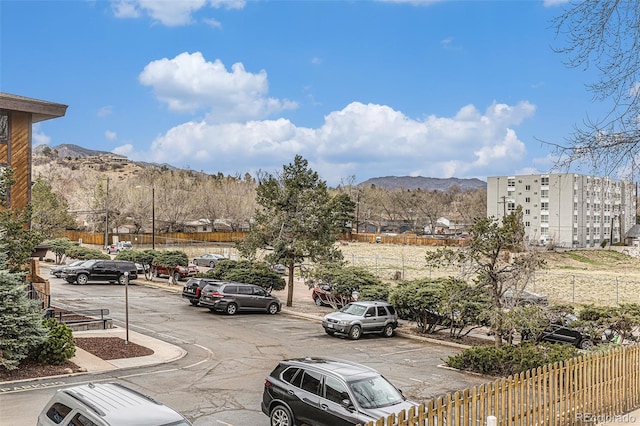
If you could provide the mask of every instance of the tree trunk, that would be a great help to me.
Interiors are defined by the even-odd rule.
[[[293,260],[292,258],[288,266],[288,286],[287,299],[286,306],[291,308],[292,304],[293,297],[293,293],[294,287],[293,289],[294,281],[293,277],[294,273],[294,265]]]

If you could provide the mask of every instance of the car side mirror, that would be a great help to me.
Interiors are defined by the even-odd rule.
[[[346,409],[350,411],[355,411],[355,408],[351,402],[351,400],[349,399],[344,399],[341,401],[341,405]]]

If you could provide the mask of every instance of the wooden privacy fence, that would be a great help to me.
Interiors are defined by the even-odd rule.
[[[520,426],[541,425],[576,425],[602,423],[620,418],[626,413],[640,406],[640,346],[636,345],[588,355],[563,362],[549,365],[478,386],[444,395],[412,409],[368,423],[364,426],[424,426],[428,425],[465,426],[484,425],[487,416],[496,416],[498,425]]]

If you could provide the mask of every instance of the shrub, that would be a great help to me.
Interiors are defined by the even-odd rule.
[[[457,355],[449,357],[445,361],[446,365],[450,367],[473,372],[495,376],[508,376],[546,365],[574,358],[579,354],[578,349],[570,345],[527,342],[512,346],[508,345],[497,348],[493,347],[476,347],[468,349]]]
[[[361,287],[359,291],[359,300],[369,300],[388,301],[390,289],[388,284],[380,283]]]
[[[48,328],[47,339],[38,347],[35,358],[40,362],[47,364],[60,364],[69,359],[75,355],[75,346],[72,331],[69,327],[64,324],[59,322],[55,319],[48,319],[43,321],[44,325]]]
[[[263,263],[252,264],[251,262],[245,261],[224,260],[217,263],[216,266],[205,273],[198,274],[198,276],[223,280],[233,281],[258,285],[268,290],[281,290],[285,288],[285,282],[283,278],[277,274],[269,270],[268,266]]]

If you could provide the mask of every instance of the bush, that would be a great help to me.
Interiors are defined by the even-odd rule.
[[[476,347],[468,349],[457,355],[449,357],[445,361],[446,365],[450,367],[473,372],[495,376],[508,376],[553,363],[570,359],[575,357],[579,354],[578,349],[570,345],[526,342],[515,346],[506,345],[499,348],[491,347]]]
[[[217,263],[216,266],[205,273],[198,274],[198,276],[258,285],[268,290],[281,290],[285,288],[285,282],[283,278],[270,270],[266,264],[260,263],[253,264],[247,261],[224,260]]]
[[[48,329],[47,338],[37,349],[35,357],[39,362],[47,364],[60,364],[69,359],[75,355],[75,343],[73,337],[72,330],[64,324],[59,322],[55,319],[47,319],[42,322]]]
[[[381,283],[367,286],[361,287],[359,291],[359,300],[367,300],[388,301],[390,289],[388,284]]]

